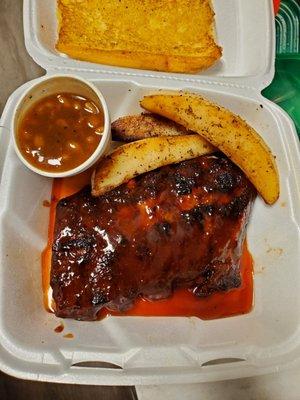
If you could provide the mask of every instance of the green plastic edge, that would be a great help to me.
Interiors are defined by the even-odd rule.
[[[300,5],[298,0],[282,0],[280,8],[279,14],[276,18],[276,37],[277,43],[276,48],[275,75],[272,82],[262,93],[265,97],[276,103],[288,113],[295,123],[298,135],[300,139],[300,52],[299,45]],[[298,52],[293,52],[287,51],[292,48]],[[293,43],[288,43],[288,41],[293,41]]]

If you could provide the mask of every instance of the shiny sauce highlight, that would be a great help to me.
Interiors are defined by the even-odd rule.
[[[160,300],[152,301],[141,299],[135,302],[134,306],[124,313],[109,311],[104,308],[98,313],[99,320],[109,315],[122,316],[173,316],[198,317],[205,320],[220,318],[243,314],[250,312],[253,304],[253,261],[245,242],[241,259],[241,271],[242,283],[240,287],[226,292],[221,292],[215,293],[205,298],[199,298],[194,295],[187,289],[177,289],[170,298]],[[90,182],[91,169],[83,173],[73,177],[59,179],[55,179],[53,182],[48,233],[48,244],[42,254],[42,269],[43,283],[44,303],[47,310],[51,311],[49,305],[48,294],[50,285],[51,252],[54,229],[56,204],[61,199],[77,192]]]

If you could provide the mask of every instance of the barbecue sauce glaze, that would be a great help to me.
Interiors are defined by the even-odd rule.
[[[109,315],[148,316],[173,316],[198,317],[202,319],[213,319],[243,314],[250,312],[253,302],[253,260],[248,250],[245,240],[241,262],[241,286],[226,292],[218,292],[204,298],[199,298],[194,295],[187,289],[177,289],[172,296],[166,299],[152,301],[141,299],[135,302],[134,306],[125,312],[119,312],[109,311],[104,308],[98,314],[98,318],[101,319]],[[50,274],[53,234],[55,219],[55,211],[57,202],[61,199],[77,192],[90,182],[90,176],[92,171],[88,170],[81,174],[76,176],[62,179],[57,179],[53,181],[48,235],[48,244],[42,254],[42,269],[43,283],[44,303],[47,310],[50,311],[48,295],[50,284],[49,280]]]

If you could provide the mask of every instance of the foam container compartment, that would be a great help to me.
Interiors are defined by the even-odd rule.
[[[112,120],[122,115],[139,112],[138,102],[143,95],[159,88],[183,89],[199,93],[239,114],[260,132],[276,156],[281,179],[281,196],[273,207],[267,207],[260,198],[256,200],[248,229],[248,244],[255,261],[255,305],[250,314],[204,322],[198,318],[172,317],[110,317],[98,322],[83,322],[64,320],[64,334],[56,334],[53,329],[62,321],[45,311],[42,300],[40,255],[46,244],[49,209],[42,206],[43,200],[50,199],[52,181],[32,173],[23,166],[14,152],[10,129],[12,112],[17,100],[26,87],[39,81],[28,82],[17,90],[8,101],[0,123],[0,291],[0,369],[19,378],[68,383],[115,385],[129,385],[202,382],[258,375],[289,367],[300,357],[300,293],[299,196],[300,154],[298,141],[293,123],[284,111],[261,96],[259,89],[273,78],[274,50],[274,28],[267,16],[272,15],[272,1],[259,1],[266,12],[247,20],[253,31],[267,30],[268,43],[259,60],[246,61],[237,78],[232,77],[239,71],[227,60],[225,52],[222,76],[216,69],[211,77],[197,76],[173,76],[135,71],[93,66],[67,59],[54,53],[52,36],[46,37],[41,29],[41,21],[53,34],[51,1],[24,0],[25,30],[27,45],[31,55],[45,67],[48,74],[77,72],[98,86],[107,100]],[[230,1],[234,18],[243,15],[242,10],[258,1]],[[222,1],[215,0],[217,19],[221,20]],[[63,338],[65,333],[73,333],[74,339]],[[240,54],[247,51],[241,45]],[[262,39],[257,42],[258,47],[262,45]],[[269,66],[260,70],[260,65]]]
[[[159,78],[184,80],[191,79],[198,81],[205,79],[213,80],[226,77],[231,82],[248,78],[250,82],[256,77],[265,73],[270,67],[269,63],[272,58],[273,49],[270,45],[270,41],[273,40],[273,29],[268,29],[273,23],[273,9],[270,5],[272,0],[253,0],[249,1],[241,0],[212,0],[215,13],[217,43],[223,47],[223,56],[217,64],[208,70],[195,75],[172,73],[166,73],[114,67],[79,61],[71,59],[57,52],[55,48],[57,35],[56,0],[24,0],[25,43],[28,51],[37,63],[46,69],[62,70],[67,69],[78,70],[99,73],[106,73],[112,76],[151,76]]]

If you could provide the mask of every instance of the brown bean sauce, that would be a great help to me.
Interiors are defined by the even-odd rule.
[[[48,96],[35,103],[27,112],[24,116],[19,126],[17,134],[17,141],[18,147],[25,159],[34,166],[45,171],[52,172],[61,172],[73,169],[81,164],[89,158],[96,149],[102,137],[104,121],[103,111],[94,102],[87,98],[69,93],[60,93]]]

